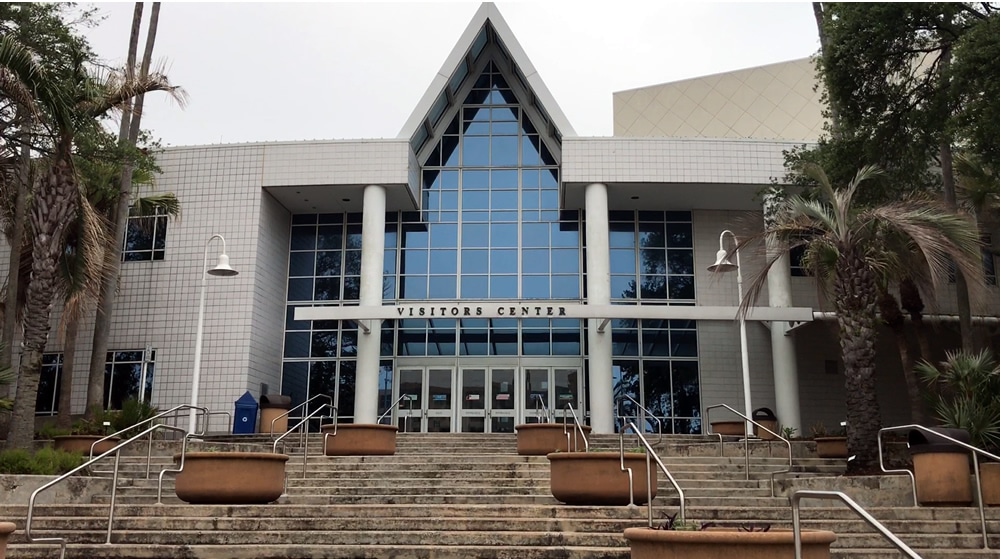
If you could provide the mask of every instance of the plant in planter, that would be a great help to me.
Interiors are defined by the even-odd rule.
[[[175,461],[182,464],[175,480],[175,493],[181,500],[193,504],[266,504],[276,501],[285,490],[285,465],[289,458],[286,454],[263,452],[247,452],[209,449],[205,451],[187,452],[182,463],[180,454],[173,455]]]
[[[668,521],[652,528],[627,528],[623,536],[630,542],[630,559],[711,559],[723,557],[739,557],[743,559],[770,559],[776,557],[790,557],[794,555],[794,536],[792,530],[772,530],[770,525],[749,523],[736,526],[718,526],[713,523],[676,522],[674,517],[669,517]],[[828,559],[830,555],[830,546],[836,539],[834,532],[805,530],[801,532],[802,559]]]
[[[947,352],[946,359],[937,365],[922,361],[914,369],[928,391],[927,395],[936,420],[945,428],[961,429],[969,433],[969,444],[997,456],[999,449],[999,417],[1001,413],[1001,396],[999,392],[999,366],[986,348],[979,353]],[[928,493],[930,476],[936,480],[948,473],[940,463],[925,468],[926,453],[914,455],[914,470],[916,485],[920,473],[925,485],[917,488],[920,502],[924,496],[931,502],[971,502],[972,494],[965,480],[969,479],[968,451],[960,448],[953,452],[951,474],[956,481],[949,494]],[[999,470],[997,462],[986,462],[978,455],[983,502],[994,506],[999,504]]]
[[[811,433],[816,445],[816,450],[818,457],[825,458],[848,458],[846,429],[843,424],[839,429],[829,432],[823,423],[816,423],[811,428]]]
[[[49,434],[53,441],[53,447],[58,450],[90,455],[93,443],[105,437],[111,430],[118,412],[111,410],[99,409],[93,413],[93,419],[81,419],[76,421],[68,431],[48,426],[42,429],[42,434]],[[98,455],[108,451],[120,442],[121,438],[113,437],[102,442],[93,448],[94,456]]]
[[[624,456],[625,467],[631,469],[633,473],[632,502],[630,498],[629,476],[627,472],[621,470],[620,452],[556,452],[547,454],[550,464],[550,479],[551,493],[557,500],[570,505],[613,505],[644,504],[648,501],[647,482],[649,477],[652,490],[651,498],[656,497],[657,489],[657,469],[652,462],[648,475],[646,454],[641,452],[626,452]]]

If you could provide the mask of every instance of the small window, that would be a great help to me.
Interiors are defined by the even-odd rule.
[[[167,216],[162,215],[158,209],[156,215],[146,216],[129,216],[123,250],[123,262],[140,261],[163,260],[165,255],[165,244],[167,229]]]
[[[802,266],[802,262],[806,247],[801,245],[799,246],[795,246],[790,249],[790,272],[791,276],[800,277],[807,277],[811,275],[807,269]]]
[[[146,350],[116,351],[107,353],[104,384],[104,399],[105,409],[117,410],[122,408],[122,404],[126,399],[133,398],[147,402],[151,401],[154,375],[156,350],[150,348]]]
[[[43,355],[36,401],[36,415],[43,416],[52,416],[57,415],[61,384],[62,362],[63,355],[59,353],[47,353]]]

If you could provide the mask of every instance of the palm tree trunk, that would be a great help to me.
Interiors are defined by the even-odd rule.
[[[79,330],[79,318],[75,316],[67,317],[64,339],[64,346],[62,367],[58,383],[59,388],[57,424],[58,428],[69,428],[72,423],[72,390],[75,362],[75,356]]]
[[[848,473],[869,473],[878,467],[878,454],[877,437],[881,422],[875,382],[876,286],[875,279],[860,255],[849,252],[842,257],[846,265],[837,267],[834,283],[834,302],[839,327],[841,351],[845,369],[847,439],[849,456],[856,457],[848,463]]]
[[[10,242],[11,248],[8,263],[8,273],[6,297],[0,345],[0,368],[11,367],[15,332],[17,326],[18,306],[20,283],[20,270],[27,204],[30,194],[32,177],[29,141],[30,136],[27,130],[22,136],[22,144],[17,187],[15,198],[12,232]],[[0,391],[0,398],[9,393],[10,387],[4,386]]]
[[[112,237],[116,244],[106,252],[105,265],[108,271],[105,275],[98,300],[88,378],[86,413],[89,418],[96,410],[104,409],[104,379],[111,324],[121,266],[122,249],[128,218],[128,208],[131,194],[133,166],[127,160],[123,165],[120,183],[118,203],[112,214],[111,219],[115,227],[115,233]],[[140,102],[136,100],[136,109],[134,117],[131,99],[123,110],[119,138],[120,143],[135,147],[131,132],[133,127],[138,131]],[[129,46],[126,71],[131,74],[135,67],[143,8],[143,2],[136,2]],[[159,7],[159,3],[154,3],[153,12],[141,73],[146,75],[152,48],[150,36],[155,36]]]
[[[50,330],[50,318],[56,283],[59,272],[58,266],[65,243],[67,228],[75,219],[78,208],[79,196],[75,175],[71,165],[72,136],[66,134],[57,147],[51,167],[35,195],[30,214],[30,223],[34,239],[31,279],[27,287],[23,342],[16,393],[6,448],[30,448],[33,442],[35,410],[42,358]]]

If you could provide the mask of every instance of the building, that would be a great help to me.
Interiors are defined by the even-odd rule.
[[[129,236],[110,348],[106,394],[110,408],[137,394],[163,409],[190,402],[202,278],[224,250],[239,276],[207,279],[198,403],[225,412],[243,392],[289,394],[295,404],[324,393],[332,398],[343,421],[376,422],[383,414],[414,431],[511,432],[515,424],[533,420],[540,405],[561,416],[569,407],[601,433],[613,431],[618,406],[631,396],[674,433],[700,432],[708,405],[771,407],[784,425],[804,430],[818,421],[834,424],[843,417],[844,399],[835,332],[812,279],[780,265],[746,323],[746,344],[742,343],[735,311],[739,298],[733,276],[713,277],[706,271],[730,236],[761,228],[759,189],[784,176],[782,150],[816,139],[822,123],[807,61],[796,61],[614,94],[616,137],[578,137],[495,6],[482,5],[395,139],[260,143],[166,148],[158,187],[180,197],[184,217]],[[898,355],[890,338],[881,341],[880,388],[886,422],[907,420]],[[53,410],[62,347],[54,335],[39,410]],[[761,254],[740,254],[744,278],[761,267]],[[951,293],[942,293],[936,313],[947,319],[953,310]],[[85,380],[76,374],[74,407],[82,411]],[[990,292],[992,335],[997,336],[997,286]],[[80,347],[75,370],[86,370],[89,348]],[[230,420],[215,415],[213,429]]]

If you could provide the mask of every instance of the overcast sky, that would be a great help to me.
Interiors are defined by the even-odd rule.
[[[165,63],[171,80],[188,91],[189,103],[183,110],[160,94],[147,97],[143,125],[168,145],[181,145],[281,140],[395,138],[479,6],[479,2],[459,1],[447,3],[163,3],[153,57]],[[810,56],[819,46],[810,3],[732,3],[604,2],[500,2],[496,5],[579,136],[612,135],[612,92]],[[98,27],[85,31],[97,53],[109,63],[124,63],[134,3],[95,4],[106,18]],[[146,3],[145,22],[152,4]]]

